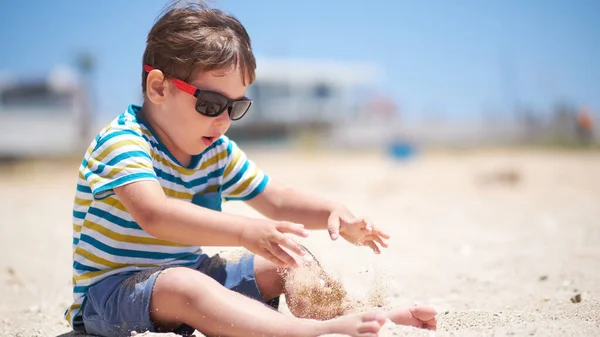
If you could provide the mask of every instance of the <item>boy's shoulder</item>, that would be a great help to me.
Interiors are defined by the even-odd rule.
[[[99,132],[95,138],[96,142],[103,138],[110,136],[114,133],[125,134],[129,134],[133,136],[143,137],[144,135],[151,136],[151,134],[143,125],[137,117],[137,113],[141,107],[138,106],[130,105],[127,109],[111,121]]]
[[[153,135],[137,117],[137,112],[141,108],[131,104],[127,109],[111,121],[97,133],[95,137],[91,142],[86,152],[84,159],[84,163],[91,159],[102,162],[105,158],[110,157],[127,152],[135,151],[143,153],[147,158],[151,151]]]

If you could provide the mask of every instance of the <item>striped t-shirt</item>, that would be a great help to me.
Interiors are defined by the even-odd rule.
[[[83,325],[80,310],[88,288],[108,276],[164,265],[192,265],[198,262],[202,254],[201,247],[184,245],[155,238],[141,229],[114,193],[113,188],[137,181],[147,180],[159,182],[166,196],[221,211],[221,200],[249,200],[264,190],[269,178],[256,167],[232,141],[223,136],[199,155],[193,156],[190,165],[184,167],[174,158],[146,124],[136,116],[141,107],[132,105],[128,109],[101,131],[90,145],[80,166],[73,212],[73,288],[74,303],[66,310],[65,317],[75,329]]]

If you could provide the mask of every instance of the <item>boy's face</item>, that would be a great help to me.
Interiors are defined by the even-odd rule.
[[[170,85],[169,89],[164,90],[164,95],[157,118],[161,131],[166,134],[170,147],[174,146],[176,151],[180,151],[188,155],[196,155],[203,151],[227,131],[230,126],[231,120],[227,111],[216,117],[208,117],[198,113],[195,109],[197,98],[178,89],[169,81],[164,83]],[[238,99],[243,98],[248,86],[243,83],[240,68],[235,68],[198,73],[189,83],[201,90],[216,92],[230,99]]]

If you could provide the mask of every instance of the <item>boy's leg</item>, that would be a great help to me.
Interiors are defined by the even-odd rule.
[[[286,292],[287,304],[290,310],[296,317],[323,320],[332,318],[340,315],[360,312],[369,309],[366,304],[348,297],[343,299],[338,303],[330,302],[331,307],[321,304],[316,307],[310,303],[310,300],[304,296],[299,296]],[[413,307],[401,307],[390,309],[385,312],[385,316],[391,321],[396,324],[410,326],[432,330],[436,330],[436,311],[433,307],[427,306],[415,306]],[[275,265],[265,259],[257,257],[255,264],[256,280],[262,293],[266,293],[272,290],[271,296],[278,295],[285,287],[285,281]],[[321,279],[325,281],[325,286],[336,288],[343,287],[341,283],[333,279],[327,274],[313,254],[311,253],[313,260],[306,262],[302,268],[313,269],[309,274]],[[322,287],[320,281],[315,278],[310,280],[317,287]],[[324,290],[321,297],[327,297],[328,293]],[[290,273],[298,272],[298,270],[291,270]]]
[[[337,333],[352,336],[375,336],[385,321],[385,316],[378,313],[372,313],[344,316],[333,320],[325,321],[305,320],[281,314],[259,302],[224,287],[209,276],[189,268],[178,267],[169,269],[159,274],[155,282],[150,303],[150,315],[156,326],[165,330],[171,330],[183,324],[189,325],[203,333],[211,335],[238,336],[317,336],[330,333]]]

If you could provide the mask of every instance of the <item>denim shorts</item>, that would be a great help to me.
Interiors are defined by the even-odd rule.
[[[83,318],[85,333],[109,337],[116,336],[130,336],[132,331],[143,332],[147,331],[158,332],[150,318],[150,301],[154,284],[158,276],[165,268],[156,268],[133,273],[121,274],[109,277],[90,287],[83,305]],[[279,303],[279,297],[267,302],[260,293],[254,276],[254,255],[247,254],[237,261],[228,261],[217,255],[210,257],[203,255],[198,265],[193,268],[211,277],[227,288],[264,303],[277,310]],[[185,336],[193,335],[194,329],[184,324],[173,332]]]

